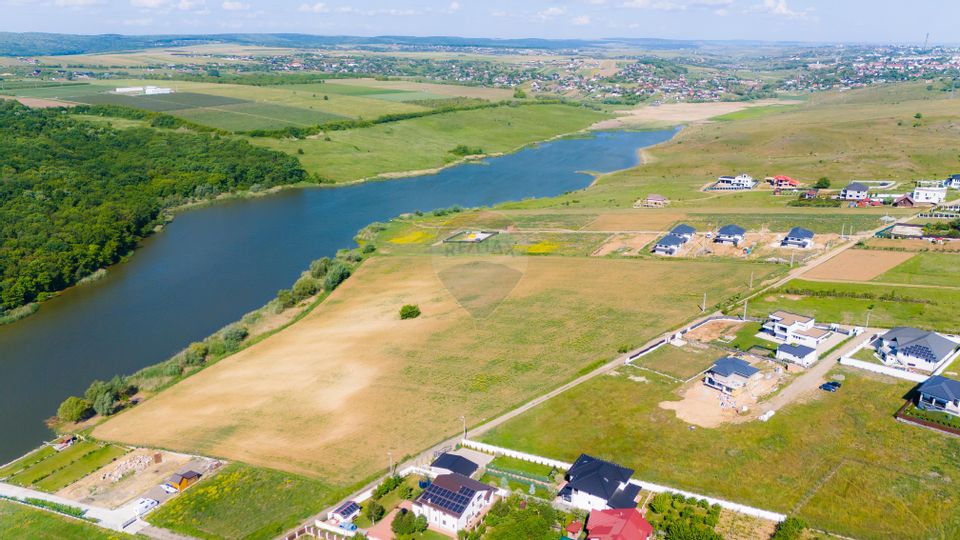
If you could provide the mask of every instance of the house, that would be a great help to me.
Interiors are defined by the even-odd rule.
[[[799,227],[793,227],[781,242],[781,247],[796,247],[802,249],[807,249],[812,246],[813,243],[814,233],[807,229]]]
[[[338,523],[347,523],[351,522],[360,515],[361,511],[359,504],[349,499],[337,507],[328,517],[328,518],[337,522]]]
[[[896,327],[876,339],[873,344],[880,359],[887,365],[897,365],[907,368],[913,368],[921,371],[932,372],[953,356],[960,346],[959,344],[937,333],[909,327]]]
[[[719,177],[714,187],[716,189],[751,189],[756,186],[757,182],[749,175],[745,173],[742,173],[734,177],[726,175]]]
[[[652,252],[658,254],[671,256],[677,253],[685,242],[683,239],[672,234],[667,234],[656,242]]]
[[[723,357],[717,361],[706,373],[703,381],[706,386],[716,389],[725,394],[734,395],[753,386],[760,379],[760,371],[741,359],[729,357]]]
[[[782,360],[800,365],[807,368],[818,360],[818,355],[816,349],[809,346],[785,343],[778,346],[776,353],[776,359]]]
[[[494,502],[497,489],[457,473],[438,475],[413,502],[412,510],[416,516],[425,516],[429,525],[451,533],[455,536],[457,532],[466,528]]]
[[[188,470],[181,473],[176,473],[172,475],[167,479],[166,484],[176,489],[181,492],[200,479],[201,475],[194,471]]]
[[[905,194],[897,198],[896,198],[892,204],[894,207],[905,208],[912,208],[916,206],[916,202],[910,194]]]
[[[788,189],[800,187],[800,182],[788,176],[782,175],[776,175],[778,176],[769,177],[765,179],[774,189]]]
[[[659,208],[667,206],[671,202],[668,198],[662,195],[658,194],[648,194],[646,198],[642,202],[642,207],[653,208]]]
[[[587,533],[586,540],[647,540],[651,538],[654,530],[651,524],[645,520],[637,508],[625,509],[597,510],[590,512],[586,525]]]
[[[629,482],[634,470],[584,454],[581,454],[568,471],[566,477],[566,481],[559,493],[559,498],[575,507],[587,510],[595,510],[629,508],[636,508],[636,497],[640,490],[640,486]]]
[[[768,315],[767,319],[761,327],[762,331],[767,333],[776,339],[785,343],[793,343],[815,348],[829,337],[830,331],[816,327],[814,318],[779,310]]]
[[[679,224],[671,230],[669,234],[679,237],[683,239],[684,243],[691,240],[696,232],[695,228],[686,224]]]
[[[801,196],[802,199],[811,200],[819,198],[819,189],[807,189]]]
[[[946,179],[943,184],[946,187],[954,189],[960,189],[960,174],[953,174]]]
[[[574,540],[579,538],[583,530],[583,522],[575,520],[565,527],[564,531],[564,535],[567,539]]]
[[[714,240],[715,243],[730,243],[737,247],[740,242],[744,240],[746,230],[739,226],[732,224],[728,224],[719,229]]]
[[[852,182],[840,191],[839,199],[843,200],[858,201],[864,200],[868,198],[868,187],[864,184],[857,182]]]
[[[938,375],[934,375],[925,381],[919,386],[917,407],[926,410],[939,411],[960,417],[960,381],[951,379]]]
[[[437,457],[430,465],[431,472],[437,475],[452,473],[457,473],[469,477],[473,475],[478,469],[478,464],[462,456],[450,453],[444,452]]]
[[[936,205],[944,202],[946,198],[947,188],[941,182],[919,181],[912,194],[912,199],[917,203]]]

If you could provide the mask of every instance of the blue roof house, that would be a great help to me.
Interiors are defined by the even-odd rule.
[[[715,243],[729,243],[738,246],[744,239],[746,231],[744,228],[734,224],[728,224],[719,229],[714,240]]]
[[[947,378],[936,374],[923,382],[918,389],[918,408],[926,410],[940,411],[960,417],[960,381]]]
[[[671,256],[677,254],[685,242],[681,237],[672,234],[668,234],[658,240],[653,249],[652,252],[656,254]]]
[[[718,390],[725,394],[734,395],[752,387],[761,379],[760,370],[752,366],[744,360],[730,357],[724,357],[717,360],[713,366],[706,372],[703,382],[707,386]]]
[[[799,227],[793,227],[787,234],[781,242],[781,247],[794,247],[802,249],[807,249],[811,247],[813,243],[814,233],[807,229]]]
[[[640,486],[630,481],[634,470],[585,454],[581,454],[568,471],[566,477],[566,482],[560,490],[558,497],[570,505],[587,511],[612,509],[637,508],[636,498],[640,490]]]
[[[684,242],[690,241],[693,237],[696,231],[695,227],[685,224],[679,224],[671,230],[669,234],[676,236],[684,240]]]

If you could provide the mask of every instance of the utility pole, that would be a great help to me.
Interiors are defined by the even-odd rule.
[[[795,254],[793,253],[791,253],[790,266],[791,269],[794,265],[794,258]]]
[[[866,315],[866,322],[865,329],[869,329],[869,324],[871,312],[869,309]]]
[[[392,451],[388,451],[387,453],[388,457],[388,461],[389,465],[388,466],[388,470],[389,474],[393,475],[393,466],[392,455]]]
[[[708,293],[704,292],[703,301],[702,308],[701,306],[701,311],[704,312],[706,311],[707,299],[707,294]]]
[[[744,303],[743,317],[742,318],[743,320],[747,320],[748,306],[748,300],[745,300]]]
[[[460,418],[463,424],[463,435],[462,440],[466,440],[467,436],[467,432],[465,420],[465,416],[463,414]]]
[[[749,289],[752,289],[753,287],[754,273],[755,272],[751,271],[749,285]]]

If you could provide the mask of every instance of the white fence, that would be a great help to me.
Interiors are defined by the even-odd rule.
[[[858,360],[848,357],[841,357],[839,363],[845,365],[901,379],[919,383],[927,380],[930,376],[910,372],[874,363]]]
[[[667,491],[681,494],[686,497],[692,497],[706,500],[711,504],[719,504],[722,508],[755,517],[779,522],[786,519],[786,515],[707,496],[679,489],[652,483],[641,480],[631,480],[631,483],[639,486],[643,489],[657,493]],[[569,470],[572,464],[539,456],[466,439],[462,442],[464,446],[496,455],[503,455],[531,462]]]

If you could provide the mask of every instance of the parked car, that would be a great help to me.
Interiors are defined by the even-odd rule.
[[[837,389],[839,389],[842,385],[843,384],[837,381],[830,381],[825,384],[830,385]]]
[[[828,383],[823,384],[818,387],[822,390],[830,392],[835,392],[837,391],[837,387]]]
[[[159,503],[157,500],[146,498],[142,498],[137,500],[136,505],[136,511],[138,516],[142,516],[151,510],[159,505]]]
[[[178,493],[178,490],[174,487],[168,484],[161,484],[160,486],[162,490],[169,494],[173,494]]]

